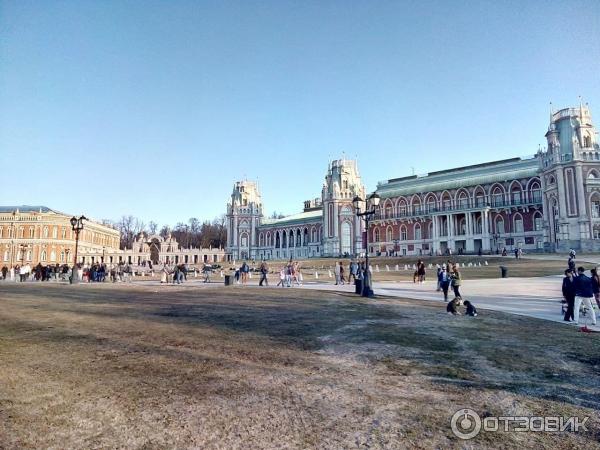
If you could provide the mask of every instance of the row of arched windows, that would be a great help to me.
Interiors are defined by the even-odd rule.
[[[273,247],[277,248],[298,247],[307,246],[311,243],[320,243],[321,239],[321,227],[311,227],[310,233],[308,227],[304,227],[303,229],[299,228],[297,229],[260,232],[258,238],[258,243],[259,247]]]
[[[479,185],[470,193],[465,189],[459,189],[453,196],[447,191],[437,194],[433,192],[409,197],[389,198],[382,202],[379,208],[378,217],[382,219],[429,213],[433,212],[482,207],[489,205],[495,207],[533,203],[542,203],[541,186],[538,178],[530,180],[525,190],[520,182],[514,180],[507,189],[502,185],[498,183],[491,185],[487,191]]]
[[[410,240],[433,239],[433,222],[429,221],[425,224],[416,223],[411,225],[401,224],[397,233],[390,224],[384,229],[377,226],[374,227],[372,233],[373,242],[387,242],[391,243],[396,240],[403,241],[409,240],[409,228],[412,232]],[[511,226],[510,229],[506,226],[506,217],[501,214],[497,214],[492,217],[493,228],[489,229],[491,233],[505,234],[508,233],[523,233],[527,231],[542,231],[543,217],[540,211],[536,211],[532,216],[532,222],[529,229],[525,229],[523,216],[519,213],[510,215]],[[456,224],[457,229],[454,231],[455,235],[467,235],[467,225],[466,218],[462,217]],[[473,234],[481,234],[483,230],[481,217],[476,217],[473,222]],[[439,234],[441,236],[447,236],[447,222],[445,218],[440,219],[441,228]]]

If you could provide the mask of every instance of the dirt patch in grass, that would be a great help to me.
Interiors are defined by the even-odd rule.
[[[68,286],[0,284],[0,448],[471,448],[598,448],[600,397],[600,342],[597,336],[577,333],[575,329],[547,322],[488,311],[476,319],[447,316],[442,304],[400,299],[366,300],[349,295],[304,290],[160,288],[149,286]],[[468,406],[483,415],[590,415],[587,433],[483,433],[467,444],[453,436],[449,424],[453,412]]]

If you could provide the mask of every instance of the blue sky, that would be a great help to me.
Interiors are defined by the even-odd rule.
[[[0,204],[43,204],[62,211],[112,219],[129,214],[168,225],[194,217],[209,219],[223,213],[235,179],[259,179],[266,211],[298,212],[304,199],[318,197],[329,158],[358,156],[360,171],[368,190],[374,189],[378,180],[459,166],[534,153],[544,141],[550,100],[557,107],[576,105],[581,94],[600,125],[600,3],[596,1],[300,1],[4,1],[0,1]]]

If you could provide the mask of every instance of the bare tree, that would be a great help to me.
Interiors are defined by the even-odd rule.
[[[144,222],[137,218],[133,216],[129,215],[130,216],[123,216],[116,224],[117,229],[120,231],[120,243],[121,249],[127,248],[131,248],[134,241],[139,234],[145,231],[145,226]]]
[[[150,221],[148,225],[148,229],[150,234],[152,235],[156,234],[156,233],[158,229],[158,225],[156,222],[152,221]]]
[[[164,225],[161,229],[159,234],[163,239],[167,239],[169,234],[171,233],[171,230],[169,226],[168,225]]]

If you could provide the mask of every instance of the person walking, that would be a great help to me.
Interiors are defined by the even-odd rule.
[[[346,283],[345,276],[345,272],[342,261],[340,261],[339,264],[339,272],[340,282],[342,285]]]
[[[575,291],[574,314],[574,322],[579,325],[580,308],[582,303],[588,309],[592,319],[592,325],[596,325],[596,316],[592,304],[592,300],[594,297],[592,278],[585,276],[585,267],[578,267],[578,275],[575,281]]]
[[[452,285],[455,296],[455,297],[462,298],[459,291],[460,287],[462,283],[461,275],[456,264],[454,264],[452,268],[452,272],[451,277]]]
[[[564,316],[564,321],[569,322],[574,321],[574,313],[575,291],[575,280],[572,272],[570,268],[565,271],[565,276],[562,282],[562,293],[566,303],[567,307]]]
[[[280,270],[279,275],[280,280],[277,285],[277,287],[281,285],[281,287],[285,287],[284,282],[285,284],[286,272],[287,269],[284,265]]]
[[[446,269],[446,265],[443,265],[439,273],[438,278],[438,283],[440,287],[440,288],[443,292],[444,297],[444,301],[448,301],[448,292],[451,280],[451,278]]]
[[[592,281],[594,296],[596,303],[600,309],[600,277],[599,277],[597,272],[597,268],[593,268],[595,269],[591,269]]]
[[[259,286],[263,286],[263,281],[267,287],[268,285],[268,279],[267,277],[268,273],[268,269],[267,265],[265,261],[262,261],[259,269],[260,273],[260,277]]]
[[[421,260],[419,260],[417,264],[417,272],[418,280],[420,284],[423,284],[425,280],[426,272],[425,263]]]

